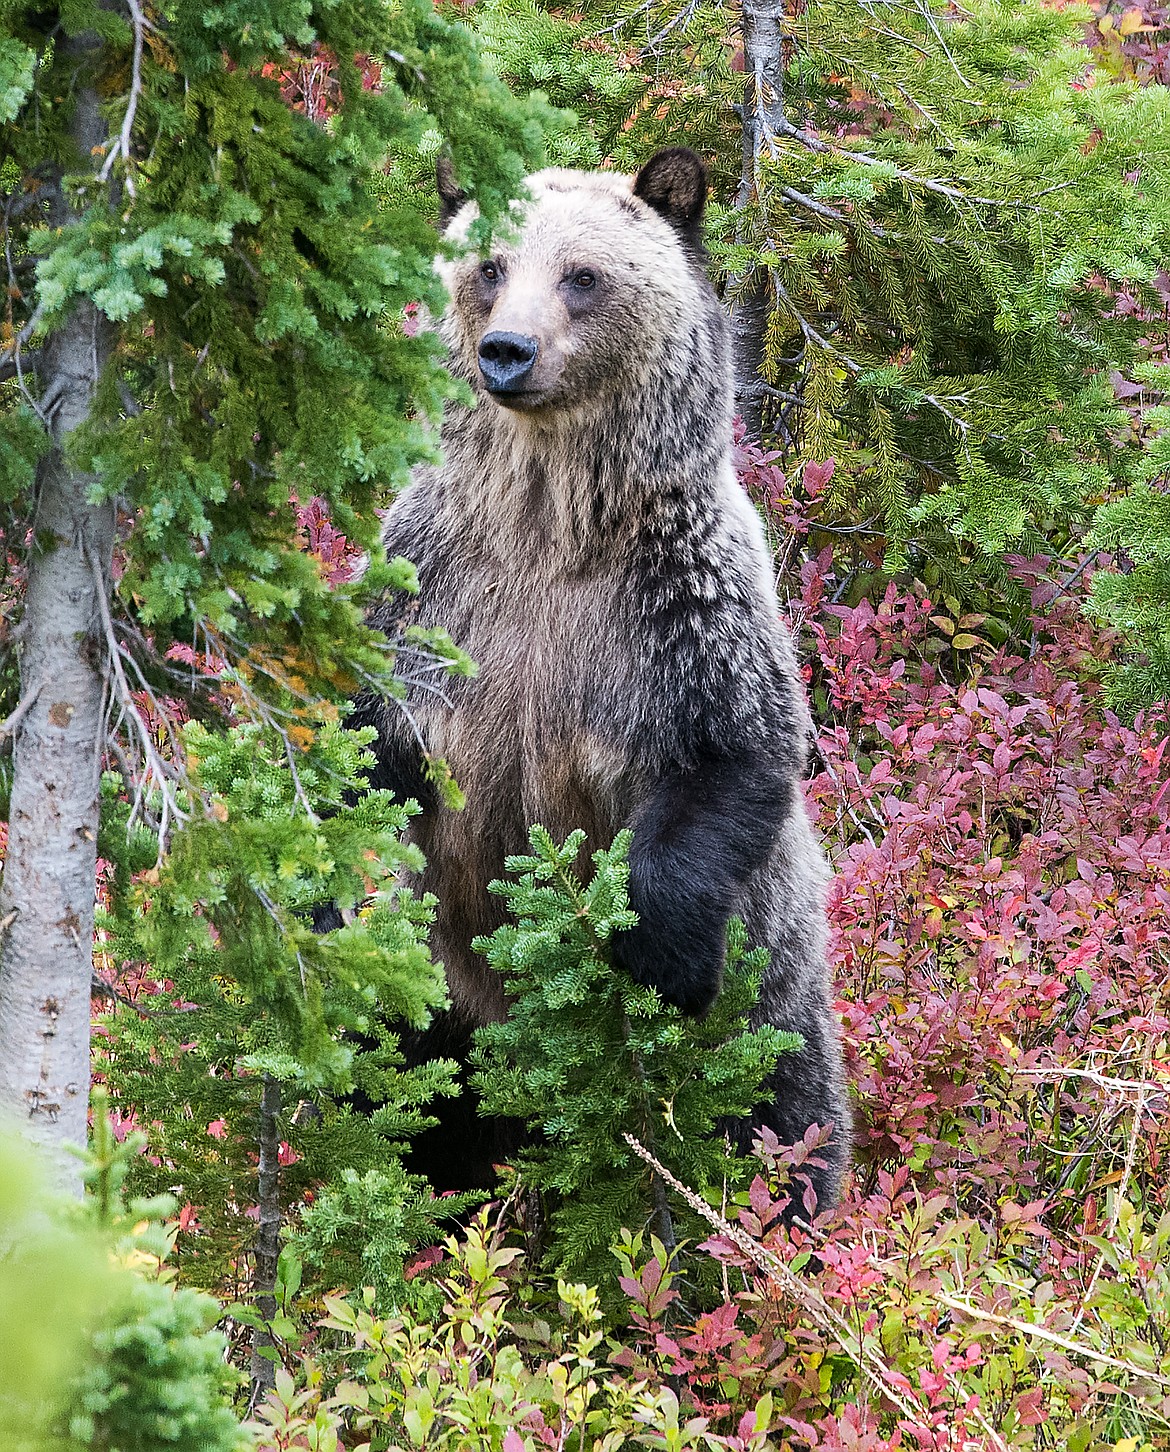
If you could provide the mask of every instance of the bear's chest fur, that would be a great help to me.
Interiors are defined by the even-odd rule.
[[[527,852],[529,826],[541,823],[560,841],[578,827],[588,835],[583,856],[610,843],[644,788],[632,741],[629,709],[639,649],[614,601],[620,596],[613,575],[519,559],[513,564],[466,551],[458,571],[450,563],[461,555],[442,551],[435,572],[420,571],[419,625],[444,628],[477,663],[475,677],[440,679],[436,689],[412,688],[406,701],[427,753],[444,761],[466,797],[463,811],[433,810],[413,822],[409,834],[428,859],[421,887],[436,894],[445,907],[431,946],[446,965],[453,1000],[474,1017],[500,1017],[506,1011],[500,982],[467,947],[473,937],[491,932],[503,919],[501,900],[487,891],[488,882],[503,875],[507,856]]]
[[[423,589],[423,623],[444,627],[468,652],[478,667],[474,678],[453,680],[419,704],[418,719],[428,752],[445,759],[478,815],[512,819],[518,842],[511,850],[524,851],[529,823],[540,821],[557,835],[582,826],[597,845],[608,842],[629,811],[628,703],[639,651],[617,602],[618,580],[610,573],[519,561],[513,566],[489,558],[443,581],[442,591]]]

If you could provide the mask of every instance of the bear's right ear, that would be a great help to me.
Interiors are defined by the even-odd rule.
[[[436,181],[440,203],[439,230],[444,231],[468,199],[467,193],[461,189],[456,181],[450,157],[440,156],[436,163]]]
[[[634,179],[632,192],[653,208],[681,233],[685,241],[701,251],[702,247],[702,221],[707,195],[707,169],[701,158],[690,148],[670,148],[657,153],[646,162]]]

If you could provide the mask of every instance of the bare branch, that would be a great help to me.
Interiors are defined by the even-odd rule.
[[[1007,199],[973,196],[958,187],[896,167],[891,167],[890,163],[866,153],[826,141],[822,138],[795,125],[782,115],[773,121],[774,133],[794,140],[817,154],[830,155],[841,160],[879,168],[907,184],[944,197],[953,203],[965,202],[978,205],[1001,206],[1009,204]]]
[[[123,659],[129,659],[137,670],[137,665],[118,641],[107,597],[107,583],[97,557],[87,547],[86,552],[95,578],[96,596],[110,668],[113,674],[121,720],[126,721],[137,739],[144,766],[129,820],[134,821],[149,782],[152,778],[160,795],[162,810],[157,829],[161,857],[171,818],[182,823],[190,819],[190,814],[180,805],[171,778],[173,773],[159,754],[148,725],[142,718],[123,668]]]
[[[639,51],[639,58],[643,59],[650,55],[657,54],[659,45],[674,29],[689,22],[695,15],[698,5],[698,0],[690,0],[687,4],[658,31]]]
[[[977,1323],[989,1323],[1007,1328],[1029,1337],[1044,1341],[1091,1362],[1126,1372],[1133,1376],[1170,1389],[1170,1377],[1153,1370],[1141,1367],[1135,1363],[1114,1357],[1092,1346],[1062,1335],[1043,1326],[988,1311],[941,1291],[935,1291],[935,1298],[950,1309],[966,1316]]]
[[[912,1389],[905,1385],[865,1343],[858,1331],[836,1307],[828,1301],[812,1282],[795,1274],[780,1256],[751,1238],[740,1226],[733,1224],[682,1183],[629,1133],[622,1136],[637,1155],[648,1165],[703,1218],[747,1256],[755,1266],[773,1279],[811,1318],[819,1327],[834,1337],[858,1370],[883,1398],[895,1405],[915,1428],[929,1429],[931,1425],[930,1413],[917,1399]],[[1003,1438],[984,1422],[984,1428],[998,1452],[1009,1452]],[[965,1442],[963,1452],[983,1452],[975,1443]]]
[[[142,414],[142,407],[134,397],[125,379],[119,378],[116,385],[120,401],[127,416],[133,418]]]
[[[167,1009],[148,1009],[141,1004],[125,995],[94,974],[91,978],[91,995],[107,998],[131,1010],[145,1020],[153,1021],[180,1014],[187,1014],[200,1011],[200,1005],[178,1006]]]
[[[120,155],[126,161],[125,186],[132,199],[136,196],[136,190],[130,166],[133,125],[142,91],[141,69],[144,35],[148,23],[145,18],[138,0],[126,0],[134,31],[131,84],[122,126],[119,136],[109,151],[98,177],[99,182],[107,182],[115,162]]]
[[[29,372],[35,372],[42,361],[40,350],[33,350],[27,353],[16,353],[6,361],[0,364],[0,382],[7,381],[20,375],[22,367]]]

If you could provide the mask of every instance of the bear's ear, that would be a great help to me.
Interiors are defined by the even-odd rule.
[[[702,220],[707,194],[707,169],[701,158],[689,148],[671,148],[656,153],[638,172],[633,183],[633,193],[657,211],[680,232],[687,242],[700,249],[702,244]]]
[[[450,157],[440,156],[436,163],[436,181],[440,203],[439,230],[444,231],[468,199],[467,193],[461,189],[456,181]]]

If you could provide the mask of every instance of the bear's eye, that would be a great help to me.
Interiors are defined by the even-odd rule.
[[[499,270],[497,264],[491,261],[486,261],[481,264],[480,271],[481,276],[488,282],[497,282],[499,275]]]
[[[574,287],[584,291],[592,289],[596,283],[596,276],[591,270],[585,269],[581,269],[574,274],[572,278],[572,283]]]

